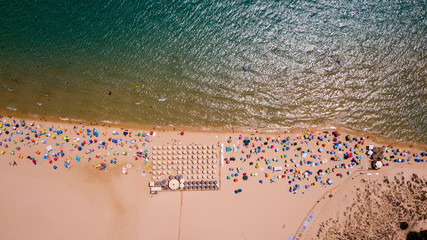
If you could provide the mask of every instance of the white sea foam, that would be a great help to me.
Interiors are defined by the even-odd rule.
[[[118,124],[121,122],[114,122],[106,120],[105,120],[100,121],[104,123],[114,124]]]

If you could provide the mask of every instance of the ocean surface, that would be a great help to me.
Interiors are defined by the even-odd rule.
[[[202,127],[255,127],[262,128],[309,127],[323,125],[337,125],[400,139],[427,143],[427,6],[426,0],[412,1],[345,0],[303,1],[227,1],[223,0],[181,1],[0,1],[0,109],[22,113],[53,116],[62,119],[76,119],[163,125],[178,125]]]

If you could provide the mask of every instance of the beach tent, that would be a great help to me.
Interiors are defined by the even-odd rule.
[[[47,151],[49,152],[53,150],[53,147],[50,145],[46,147]]]

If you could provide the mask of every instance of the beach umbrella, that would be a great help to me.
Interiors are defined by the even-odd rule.
[[[179,188],[179,184],[180,185],[178,180],[177,179],[174,179],[170,180],[168,185],[171,190],[175,190]]]

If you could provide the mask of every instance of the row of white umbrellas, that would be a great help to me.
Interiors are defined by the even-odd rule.
[[[181,149],[216,149],[217,147],[217,145],[174,145],[170,146],[172,145],[165,146],[167,145],[164,145],[160,146],[152,146],[152,149],[155,150],[162,150]]]
[[[175,169],[153,169],[153,175],[160,174],[166,174],[170,175],[173,172],[179,174],[215,174],[218,172],[214,169],[185,169],[181,170]]]
[[[184,156],[178,155],[167,155],[169,156],[164,155],[162,156],[152,156],[151,158],[154,160],[168,160],[185,159],[212,159],[217,157],[214,155],[188,155],[190,156],[182,155]]]
[[[199,179],[217,179],[217,176],[215,175],[186,175],[185,178],[189,180],[194,179],[194,180]],[[155,180],[159,180],[165,177],[161,175],[155,175],[151,177],[153,178],[151,179]]]
[[[197,155],[204,154],[216,154],[217,152],[217,150],[176,150],[161,150],[155,151],[155,150],[151,152],[153,156],[154,155],[189,155],[194,154],[192,155],[199,154]]]
[[[193,165],[197,164],[200,165],[213,164],[217,164],[218,161],[215,159],[211,159],[207,160],[187,160],[177,161],[179,160],[170,161],[162,160],[164,161],[158,160],[159,161],[153,160],[152,159],[152,164],[155,165],[188,165],[186,164]]]

